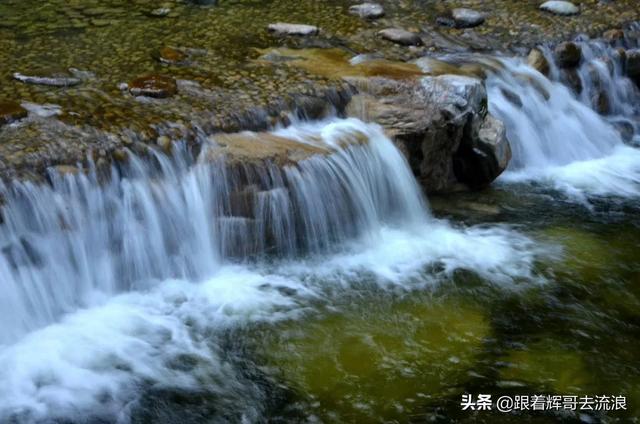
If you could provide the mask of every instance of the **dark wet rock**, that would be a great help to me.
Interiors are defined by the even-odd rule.
[[[417,46],[422,45],[422,40],[420,36],[416,33],[408,31],[403,29],[395,28],[388,28],[378,32],[378,35],[384,39],[393,42],[397,44],[408,46]]]
[[[635,135],[635,130],[634,125],[630,122],[625,120],[623,121],[617,121],[613,123],[615,129],[619,132],[622,139],[625,143],[630,143]]]
[[[630,50],[626,52],[626,72],[627,76],[636,82],[636,84],[640,86],[640,49],[636,49],[634,50]]]
[[[0,127],[7,124],[12,123],[23,118],[25,118],[28,114],[27,110],[17,103],[13,102],[4,102],[0,101]]]
[[[25,75],[21,73],[17,72],[13,74],[13,78],[21,82],[29,84],[39,85],[43,85],[55,87],[70,87],[75,86],[81,83],[80,79],[75,77],[61,76],[45,76]]]
[[[177,91],[177,84],[174,78],[161,75],[150,74],[137,78],[131,82],[128,86],[130,93],[135,96],[143,96],[155,98],[166,98],[175,95]]]
[[[514,105],[518,107],[522,107],[523,106],[523,102],[520,96],[513,91],[502,87],[501,92],[502,94],[505,98],[507,100]]]
[[[385,14],[384,9],[380,4],[374,3],[364,3],[356,5],[350,7],[349,10],[350,13],[361,17],[367,19],[376,19],[381,18]]]
[[[510,158],[510,151],[501,122],[488,115],[486,91],[480,79],[456,75],[442,75],[409,80],[393,80],[386,78],[347,78],[360,92],[353,97],[347,109],[348,115],[380,124],[406,157],[416,177],[427,192],[442,192],[486,186],[504,170]]]
[[[198,5],[209,6],[213,6],[217,5],[218,1],[219,0],[187,0],[191,3]]]
[[[600,114],[605,115],[609,114],[611,111],[611,106],[610,99],[607,93],[603,90],[598,90],[593,96],[591,100],[593,108]]]
[[[535,69],[539,72],[546,76],[548,76],[550,69],[550,65],[547,59],[540,49],[534,48],[530,52],[527,58],[528,65]]]
[[[560,78],[561,82],[569,87],[575,94],[579,94],[583,91],[582,81],[578,72],[576,68],[570,68],[566,69],[563,69],[560,74]]]
[[[283,23],[268,24],[268,30],[273,33],[277,35],[309,36],[316,35],[319,33],[319,28],[315,26],[303,24]]]
[[[188,63],[188,55],[181,50],[170,47],[163,47],[154,55],[156,59],[162,63],[173,65],[182,65]]]
[[[478,26],[485,22],[485,15],[482,13],[471,9],[463,8],[454,8],[451,13],[456,28],[470,28]]]
[[[578,66],[582,58],[582,52],[581,47],[577,44],[573,42],[564,42],[555,47],[554,53],[557,63],[559,67],[564,68],[572,68]]]
[[[499,120],[488,114],[482,122],[477,134],[471,134],[463,139],[460,147],[454,156],[454,172],[458,180],[473,189],[484,188],[506,169],[512,156],[511,148],[506,136],[506,130],[504,124]]]
[[[580,9],[572,3],[567,1],[560,1],[555,0],[551,1],[544,2],[539,8],[544,11],[563,16],[575,15],[580,13]]]

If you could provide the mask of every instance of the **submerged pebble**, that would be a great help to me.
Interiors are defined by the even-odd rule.
[[[177,93],[177,84],[174,78],[161,75],[152,74],[148,75],[142,76],[133,80],[128,86],[130,93],[135,96],[143,96],[155,98],[165,98],[173,96]]]

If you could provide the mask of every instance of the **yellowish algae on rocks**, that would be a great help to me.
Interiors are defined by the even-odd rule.
[[[616,258],[613,248],[607,241],[591,233],[574,228],[566,227],[553,227],[543,232],[542,237],[552,243],[560,245],[563,250],[562,260],[558,263],[558,270],[564,270],[564,272],[576,273],[586,281],[594,281],[602,271],[612,264],[615,264]]]
[[[522,350],[513,351],[506,359],[508,365],[500,371],[502,381],[519,382],[545,390],[549,393],[558,394],[575,394],[588,393],[592,383],[588,369],[579,353],[564,347],[557,341],[553,339],[546,339],[535,343]]]
[[[268,365],[280,368],[281,376],[291,390],[307,394],[309,405],[315,414],[331,421],[388,421],[401,418],[433,399],[447,395],[457,385],[467,380],[483,341],[490,333],[490,324],[484,312],[478,307],[453,300],[433,301],[402,300],[398,303],[373,301],[349,307],[341,313],[331,313],[317,320],[287,323],[267,337],[264,351]]]

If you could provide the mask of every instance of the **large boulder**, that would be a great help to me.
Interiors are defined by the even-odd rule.
[[[347,78],[360,93],[353,97],[347,108],[347,114],[380,124],[406,157],[416,177],[427,192],[442,192],[466,189],[477,189],[487,186],[507,167],[511,153],[502,123],[487,113],[487,92],[480,79],[457,75],[442,75],[400,80],[380,77],[372,78],[359,77]]]

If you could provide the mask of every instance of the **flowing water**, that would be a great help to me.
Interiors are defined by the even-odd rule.
[[[129,167],[112,171],[112,176],[52,174],[50,187],[17,182],[2,187],[0,238],[0,422],[21,423],[455,422],[631,422],[640,418],[640,221],[638,133],[638,93],[614,65],[609,74],[599,65],[603,52],[594,44],[580,73],[585,91],[575,96],[553,71],[549,80],[515,59],[503,59],[504,67],[487,78],[490,110],[505,121],[514,152],[512,167],[490,191],[424,199],[403,157],[378,126],[354,120],[333,119],[275,130],[273,134],[326,152],[289,165],[236,166],[207,154],[217,145],[216,138],[197,155],[185,147],[169,158],[163,155],[132,160]],[[627,395],[627,411],[516,415],[460,411],[462,393]],[[606,118],[592,111],[589,63],[598,69],[612,104]],[[632,126],[632,137],[625,141],[616,127],[622,121]]]
[[[514,181],[543,181],[586,203],[588,195],[611,195],[636,198],[640,193],[640,151],[634,147],[639,143],[640,92],[633,82],[624,76],[623,61],[615,49],[603,43],[585,42],[580,44],[584,53],[583,61],[577,71],[581,93],[576,96],[560,81],[564,78],[554,62],[552,51],[545,52],[551,65],[550,80],[518,60],[503,60],[504,69],[490,76],[487,85],[492,113],[504,120],[514,155],[509,171],[504,175],[503,180]],[[600,97],[605,97],[607,117],[603,118],[592,108]],[[627,134],[626,144],[621,131]]]

